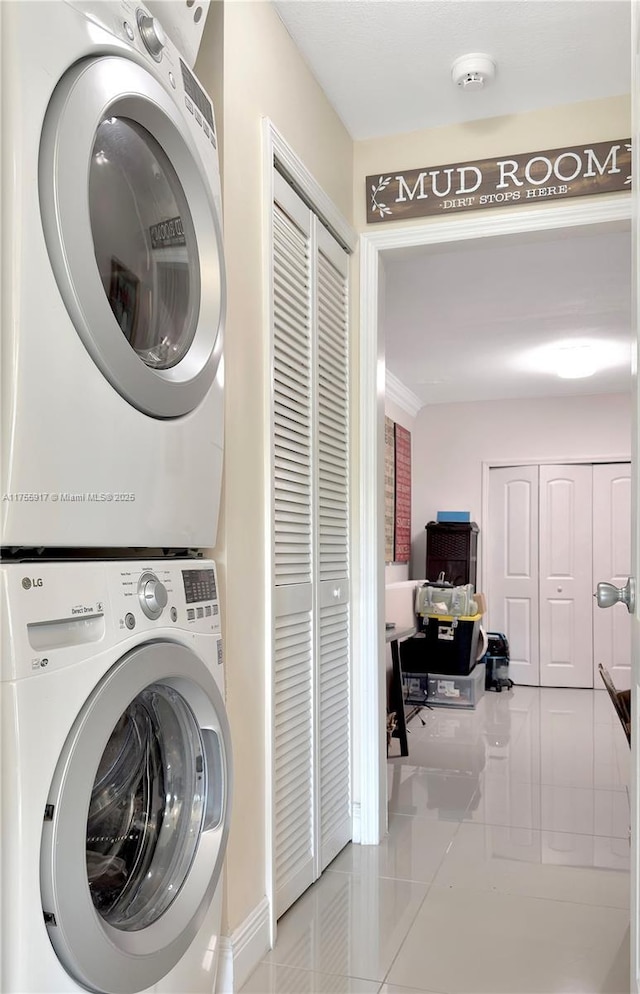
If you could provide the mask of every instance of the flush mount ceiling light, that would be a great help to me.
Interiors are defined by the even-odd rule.
[[[530,351],[519,358],[516,363],[518,368],[548,374],[552,374],[564,379],[576,379],[589,377],[600,371],[608,369],[630,367],[630,346],[621,341],[611,341],[591,339],[569,339],[549,344]]]
[[[590,344],[566,344],[557,348],[551,358],[555,360],[555,374],[564,379],[574,379],[585,378],[595,374],[597,366],[597,359],[595,351]]]
[[[453,82],[464,91],[477,91],[482,89],[492,81],[495,75],[496,69],[495,63],[488,55],[480,53],[473,53],[457,58],[452,65],[451,73]]]

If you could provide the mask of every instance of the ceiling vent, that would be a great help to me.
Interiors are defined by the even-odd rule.
[[[492,59],[487,54],[475,53],[462,56],[455,60],[451,69],[453,82],[464,91],[477,91],[482,89],[492,81],[495,75],[496,67]]]

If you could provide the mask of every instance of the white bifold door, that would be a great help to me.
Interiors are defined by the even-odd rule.
[[[349,450],[348,255],[282,176],[275,172],[272,223],[273,332],[272,355],[272,467],[274,750],[274,864],[276,915],[280,916],[316,878],[351,838],[350,773]]]
[[[630,551],[630,475],[628,462],[607,464],[535,465],[490,469],[489,617],[492,630],[506,632],[511,646],[511,676],[516,683],[562,687],[599,687],[598,663],[607,666],[619,688],[630,686],[630,618],[621,604],[607,613],[597,609],[592,593],[600,579],[624,585],[628,575]]]

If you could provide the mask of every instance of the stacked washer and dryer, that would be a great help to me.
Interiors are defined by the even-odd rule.
[[[106,994],[212,992],[215,986],[222,902],[222,868],[229,826],[232,781],[230,734],[225,710],[220,604],[216,567],[202,552],[216,543],[223,451],[223,331],[225,291],[217,137],[212,103],[192,71],[193,58],[180,53],[146,5],[126,0],[7,1],[0,4],[2,115],[1,343],[2,359],[0,546],[0,749],[0,989],[7,994],[91,991]],[[187,0],[186,9],[198,20],[203,8]]]

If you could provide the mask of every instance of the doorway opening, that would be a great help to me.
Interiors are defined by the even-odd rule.
[[[353,834],[357,842],[376,844],[383,834],[387,815],[385,770],[386,751],[383,733],[383,718],[386,700],[384,649],[384,556],[383,552],[384,518],[383,474],[384,456],[384,344],[380,316],[384,299],[384,263],[392,254],[422,247],[448,244],[452,249],[461,242],[525,233],[533,234],[541,232],[631,221],[631,200],[627,194],[555,206],[542,206],[534,211],[509,210],[488,212],[486,216],[470,216],[412,226],[400,226],[367,233],[361,237],[360,392],[359,466],[361,502],[359,543],[356,555],[361,581],[355,606],[355,630],[359,633],[355,645],[354,699],[354,738],[359,744],[355,765],[354,794],[358,805]]]

